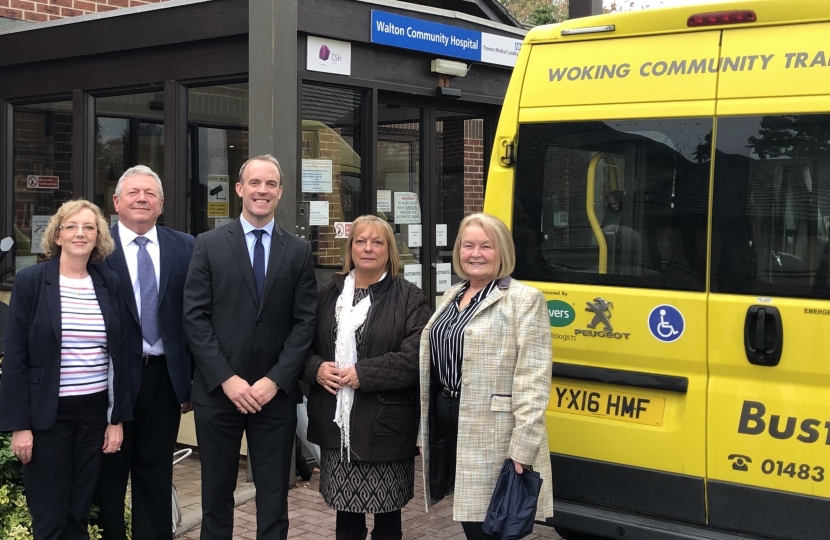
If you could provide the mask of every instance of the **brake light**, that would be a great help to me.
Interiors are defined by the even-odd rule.
[[[755,12],[751,10],[737,10],[735,11],[727,11],[706,13],[696,14],[689,17],[686,24],[690,27],[696,27],[730,24],[751,23],[757,21],[757,16]]]

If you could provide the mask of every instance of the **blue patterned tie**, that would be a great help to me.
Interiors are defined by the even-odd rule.
[[[139,235],[133,240],[139,247],[137,260],[138,266],[138,276],[140,289],[141,307],[140,319],[143,338],[152,346],[161,338],[158,324],[158,292],[156,276],[152,260],[146,248],[148,238]]]
[[[264,246],[262,242],[262,235],[267,231],[261,230],[252,230],[257,239],[254,247],[253,264],[253,272],[257,291],[258,299],[261,302],[263,294],[265,275],[265,265]]]

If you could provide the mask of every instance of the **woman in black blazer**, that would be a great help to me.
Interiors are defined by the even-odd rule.
[[[22,463],[25,492],[32,517],[35,540],[68,539],[88,539],[87,527],[90,505],[103,454],[119,451],[122,438],[122,422],[132,419],[124,340],[121,336],[122,305],[117,274],[96,265],[114,250],[114,244],[101,211],[96,205],[81,199],[65,202],[48,224],[41,244],[50,261],[21,270],[16,276],[9,309],[0,397],[0,431],[12,431],[12,450]]]

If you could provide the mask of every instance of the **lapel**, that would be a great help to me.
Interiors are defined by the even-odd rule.
[[[140,318],[137,309],[133,288],[133,284],[129,272],[124,251],[121,243],[118,225],[116,224],[110,230],[111,235],[115,243],[115,250],[107,259],[114,272],[118,275],[122,288],[122,292],[128,307],[136,323],[140,325]]]
[[[271,243],[263,293],[263,300],[259,307],[259,313],[260,315],[269,297],[284,260],[286,248],[286,241],[283,230],[277,226],[275,221],[271,236]]]
[[[507,285],[503,286],[504,278],[498,282],[496,287],[481,303],[471,317],[471,321],[482,315],[482,314],[487,308],[500,300],[504,295],[503,290],[509,285],[509,281],[507,281]]]
[[[110,324],[110,313],[108,292],[105,286],[105,281],[99,269],[96,265],[88,264],[87,269],[92,279],[96,296],[103,318],[107,334],[109,334]]]
[[[165,227],[156,226],[160,253],[160,277],[158,301],[157,305],[161,306],[169,279],[175,252],[175,245],[171,233]]]
[[[258,300],[251,261],[248,251],[244,233],[239,219],[230,224],[227,229],[228,233],[227,240],[236,262],[239,267],[242,276],[246,284],[254,302],[258,304]]]
[[[481,304],[476,310],[471,319],[478,317],[486,308],[500,300],[504,295],[503,291],[509,287],[512,278],[509,276],[499,280],[495,290],[483,300]],[[442,301],[426,326],[424,335],[428,335],[429,331],[434,323],[448,306],[454,301],[464,282],[457,284],[447,291],[442,299]]]
[[[422,334],[422,341],[423,344],[428,344],[428,340],[429,332],[435,322],[455,298],[462,285],[462,282],[453,286],[445,292],[440,303],[426,325]]]
[[[53,328],[59,347],[62,341],[61,307],[59,277],[59,256],[49,260],[46,264],[48,265],[44,281],[46,286],[45,289],[47,305]]]

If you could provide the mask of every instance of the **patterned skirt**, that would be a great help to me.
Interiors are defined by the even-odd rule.
[[[320,492],[328,506],[339,511],[358,513],[385,513],[402,509],[414,496],[414,458],[394,461],[374,462],[351,461],[340,461],[340,449],[323,449],[321,459]]]

